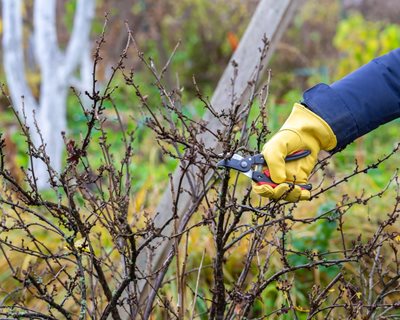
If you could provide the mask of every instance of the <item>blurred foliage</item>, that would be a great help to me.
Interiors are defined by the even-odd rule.
[[[167,40],[166,46],[167,50],[171,50],[178,41],[183,42],[174,60],[173,70],[180,70],[179,74],[187,81],[191,81],[192,75],[195,75],[197,81],[202,88],[207,87],[214,87],[219,76],[223,71],[227,62],[237,45],[238,40],[244,31],[246,25],[252,14],[251,6],[246,2],[239,0],[233,0],[229,1],[221,0],[214,1],[211,6],[209,2],[201,0],[185,0],[181,1],[169,1],[169,11],[160,24],[162,39]]]
[[[323,0],[319,1],[313,0],[309,0],[304,3],[295,16],[290,26],[286,31],[277,47],[270,64],[273,73],[271,87],[272,94],[281,97],[291,90],[301,90],[296,100],[298,100],[302,91],[319,82],[329,82],[330,76],[330,70],[335,64],[337,53],[332,43],[340,17],[341,8],[340,1]]]
[[[366,21],[361,14],[353,11],[349,16],[338,24],[337,31],[335,36],[333,42],[341,57],[336,73],[336,78],[338,79],[372,60],[374,58],[384,54],[392,50],[400,47],[400,26],[396,24],[389,24],[378,21]]]

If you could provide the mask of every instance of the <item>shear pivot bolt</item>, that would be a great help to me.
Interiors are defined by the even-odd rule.
[[[240,165],[242,168],[246,168],[247,166],[247,162],[246,161],[242,161],[240,164]]]

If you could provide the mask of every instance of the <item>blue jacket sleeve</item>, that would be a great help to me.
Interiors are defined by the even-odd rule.
[[[337,147],[332,151],[334,152],[344,148],[348,144],[358,137],[400,116],[400,49],[397,49],[385,55],[375,59],[342,79],[330,85],[323,84],[319,84],[304,92],[302,103],[326,121],[335,133],[338,142]]]

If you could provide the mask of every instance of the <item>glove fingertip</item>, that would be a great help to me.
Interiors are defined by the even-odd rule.
[[[311,196],[311,192],[309,190],[303,189],[301,191],[300,199],[301,201],[305,200],[309,200]]]
[[[274,193],[273,188],[270,186],[265,184],[263,185],[259,185],[255,183],[253,183],[252,186],[252,191],[260,196],[270,198]]]
[[[307,190],[303,189],[298,186],[295,186],[285,197],[285,200],[289,202],[295,202],[307,200],[310,198],[311,194],[309,190]]]
[[[285,194],[289,189],[290,188],[289,184],[285,183],[282,183],[280,184],[274,188],[274,192],[273,197],[274,200],[280,200]]]

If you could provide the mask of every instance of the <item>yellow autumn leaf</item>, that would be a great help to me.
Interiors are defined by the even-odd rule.
[[[37,259],[37,256],[27,255],[24,260],[21,267],[21,271],[24,272],[28,272],[28,269],[36,263]]]
[[[300,312],[308,312],[311,310],[302,307],[300,306],[294,306],[295,309]]]
[[[152,184],[151,179],[147,179],[146,181],[136,194],[133,203],[134,201],[134,208],[135,212],[139,212],[144,209],[142,208],[144,207],[149,194],[149,189],[151,188]]]
[[[399,243],[400,243],[400,235],[399,235],[395,237],[394,240]]]
[[[78,250],[84,252],[89,252],[88,247],[86,241],[86,239],[81,239],[77,240],[74,244],[74,247]]]

